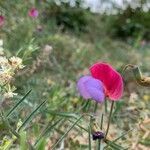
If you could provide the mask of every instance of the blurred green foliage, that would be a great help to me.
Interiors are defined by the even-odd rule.
[[[70,30],[74,32],[79,33],[80,31],[85,32],[86,30],[86,26],[87,26],[89,21],[88,18],[88,14],[90,14],[89,10],[83,10],[85,9],[81,8],[80,3],[79,1],[76,1],[75,6],[71,7],[69,3],[70,2],[60,2],[60,5],[58,5],[54,2],[53,1],[49,2],[49,0],[46,5],[45,3],[45,8],[43,14],[44,18],[43,19],[47,22],[54,20],[55,21],[57,26],[63,31]]]
[[[139,64],[143,66],[143,70],[148,74],[150,54],[148,40],[150,39],[149,34],[150,18],[149,12],[144,12],[139,9],[135,9],[128,8],[115,15],[93,13],[86,9],[81,8],[78,2],[73,8],[66,2],[62,2],[60,6],[51,0],[28,1],[22,1],[16,0],[12,1],[11,0],[0,1],[1,12],[5,17],[5,26],[0,29],[0,35],[4,42],[4,47],[7,51],[9,56],[13,55],[17,55],[23,58],[26,67],[23,71],[18,73],[13,81],[17,88],[18,96],[11,100],[7,100],[3,107],[6,114],[31,88],[33,90],[28,97],[26,97],[9,119],[11,126],[16,130],[16,124],[21,118],[21,122],[37,108],[42,101],[47,100],[46,104],[39,110],[37,114],[26,128],[25,131],[20,133],[21,138],[20,142],[23,149],[26,149],[26,143],[28,139],[31,143],[36,141],[40,134],[44,136],[37,145],[37,149],[41,150],[50,142],[56,143],[59,137],[65,135],[64,131],[73,125],[68,121],[68,117],[74,123],[79,116],[78,112],[83,113],[82,109],[85,104],[76,91],[76,81],[81,75],[88,74],[88,67],[96,61],[105,61],[111,63],[120,73],[123,66],[128,63]],[[114,111],[113,122],[117,125],[112,129],[117,130],[114,136],[119,136],[122,129],[128,130],[142,119],[148,116],[149,105],[148,101],[144,100],[143,95],[146,95],[148,100],[150,96],[147,89],[142,89],[135,84],[132,79],[128,81],[128,75],[125,73],[125,86],[126,90],[122,101],[118,102]],[[74,141],[68,138],[65,143],[71,150],[73,145],[77,149],[87,149],[87,142],[80,144],[82,140]],[[31,7],[36,7],[40,14],[36,20],[29,17],[28,12]],[[5,146],[9,145],[16,148],[19,144],[18,141],[11,141],[15,144],[7,143],[15,138],[9,133],[9,137],[6,137],[7,141]],[[135,92],[139,94],[138,98],[133,103],[129,101],[129,95]],[[0,127],[2,136],[9,132],[1,122]],[[78,137],[82,135],[84,129],[79,128],[76,126],[75,130]],[[88,109],[89,113],[93,111],[94,103],[91,102]],[[129,137],[128,143],[124,141],[120,144],[131,145],[130,138],[136,136],[134,135]],[[49,51],[45,50],[46,44],[53,48]],[[118,39],[126,39],[130,37],[131,42],[127,43],[123,40]],[[81,122],[85,126],[88,124],[86,119]],[[98,115],[101,113],[102,108],[99,104]],[[142,143],[147,143],[147,139],[139,141]],[[112,35],[117,37],[115,40]],[[146,39],[145,43],[142,42]]]
[[[150,40],[150,29],[149,31],[150,25],[150,10],[148,11],[142,11],[144,10],[140,7],[138,7],[134,9],[129,5],[125,10],[121,10],[119,14],[109,16],[110,18],[110,22],[109,20],[110,25],[108,25],[109,29],[108,29],[112,34],[114,36],[119,37],[125,39],[130,37],[131,38],[135,38],[139,36],[141,34],[143,39]]]

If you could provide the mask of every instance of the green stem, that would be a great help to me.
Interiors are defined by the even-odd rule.
[[[94,112],[95,114],[98,106],[98,103],[96,101],[94,108]]]
[[[98,140],[98,150],[101,150],[102,148],[102,140]],[[103,113],[101,117],[100,129],[102,130],[103,126]]]
[[[107,113],[107,99],[106,98],[104,103],[105,105],[105,113]]]
[[[91,147],[91,125],[89,123],[89,132],[88,130],[89,134],[89,150],[93,149]]]
[[[114,101],[112,101],[109,115],[107,126],[105,137],[105,139],[106,139],[109,129],[111,118],[113,110],[114,105]]]
[[[103,116],[104,116],[102,112],[101,121],[100,127],[101,131],[103,127]]]

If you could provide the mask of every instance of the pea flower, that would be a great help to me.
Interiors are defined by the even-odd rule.
[[[29,16],[33,18],[37,18],[39,14],[38,10],[35,8],[31,8],[28,13]]]
[[[90,67],[90,71],[93,78],[97,79],[103,83],[105,91],[105,95],[109,97],[111,101],[112,100],[115,101],[120,99],[123,93],[123,80],[120,74],[110,65],[106,63],[98,63],[94,64],[94,65]]]
[[[0,15],[0,27],[2,27],[4,23],[4,19],[5,20],[4,16]]]
[[[105,95],[102,82],[99,80],[95,79],[91,76],[87,76],[89,75],[85,76],[84,76],[79,79],[77,83],[77,88],[79,92],[84,99],[92,99],[100,103],[104,101]]]

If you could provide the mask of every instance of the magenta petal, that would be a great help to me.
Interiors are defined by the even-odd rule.
[[[0,27],[3,26],[5,18],[3,17],[5,16],[0,15]]]
[[[78,82],[77,85],[78,90],[81,96],[84,96],[82,97],[86,99],[90,99],[90,98],[98,102],[103,102],[104,100],[105,94],[104,96],[104,91],[102,82],[98,80],[93,78],[94,77],[88,76],[83,76],[85,77],[81,77]]]
[[[105,86],[105,91],[106,95],[111,99],[109,100],[118,100],[122,97],[123,91],[123,80],[121,76],[113,67],[106,63],[97,63],[93,65],[90,69],[91,75],[95,78],[103,82],[104,88]]]
[[[33,18],[37,18],[39,13],[38,14],[38,10],[36,8],[32,8],[31,10],[30,8],[28,15],[29,13],[29,16]]]

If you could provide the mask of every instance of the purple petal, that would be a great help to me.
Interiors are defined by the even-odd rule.
[[[85,83],[88,79],[89,81],[90,76],[84,76],[80,78],[77,83],[77,88],[80,94],[84,99],[87,99],[91,98],[90,94],[88,92],[85,86]]]
[[[83,95],[83,98],[88,99],[92,98],[94,100],[98,102],[103,102],[104,100],[105,95],[104,92],[103,85],[101,81],[94,78],[90,76],[83,76],[85,77],[81,77],[78,82],[77,85],[77,87],[82,97]]]
[[[92,88],[88,87],[89,94],[90,94],[92,99],[96,101],[101,103],[102,102],[104,101],[105,96],[104,92],[99,90],[99,89],[94,88],[90,87]]]

